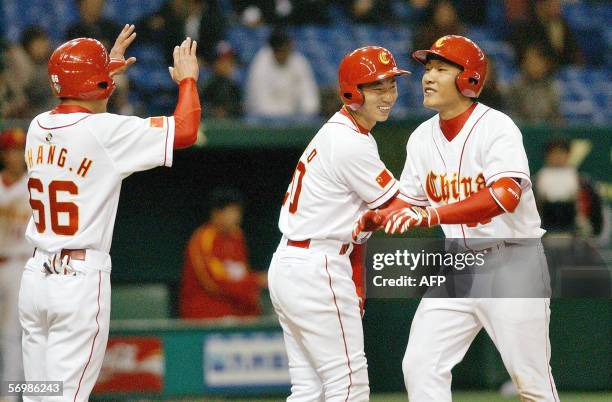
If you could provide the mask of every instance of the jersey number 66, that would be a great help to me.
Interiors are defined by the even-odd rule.
[[[74,202],[58,202],[57,197],[58,192],[66,192],[72,195],[78,195],[78,187],[73,181],[53,181],[49,183],[48,189],[51,223],[51,229],[55,234],[69,236],[73,235],[78,231],[79,225],[79,208]],[[40,200],[32,199],[32,190],[37,190],[40,194],[44,193],[43,183],[38,178],[30,178],[28,182],[28,187],[30,196],[29,200],[32,210],[38,212],[38,220],[34,219],[38,233],[43,233],[46,229],[46,219],[45,204]],[[59,218],[59,213],[64,213],[68,215],[68,224],[60,225]]]

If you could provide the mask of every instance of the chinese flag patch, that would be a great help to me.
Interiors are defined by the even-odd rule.
[[[393,177],[390,172],[386,169],[384,169],[376,178],[376,182],[378,183],[381,188],[385,188],[387,184],[391,181]]]
[[[150,126],[156,128],[163,128],[164,126],[164,117],[162,116],[158,116],[156,117],[151,117],[150,120]]]

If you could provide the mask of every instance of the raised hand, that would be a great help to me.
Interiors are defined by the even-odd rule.
[[[197,81],[199,74],[199,69],[198,60],[196,54],[197,46],[197,42],[188,37],[179,46],[175,46],[173,53],[174,65],[173,67],[169,67],[169,71],[172,78],[177,84],[182,80],[186,78],[193,78]]]
[[[111,60],[109,68],[111,76],[124,73],[128,67],[136,62],[136,57],[131,57],[125,60],[125,52],[127,49],[136,38],[135,26],[132,24],[126,24],[118,36],[109,54]]]

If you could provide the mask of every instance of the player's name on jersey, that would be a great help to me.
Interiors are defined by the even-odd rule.
[[[451,201],[455,202],[468,197],[472,194],[478,192],[486,187],[486,181],[483,173],[478,174],[476,177],[466,176],[459,177],[456,172],[451,175],[444,173],[442,174],[431,171],[427,174],[426,183],[426,189],[428,197],[433,201],[438,203]]]
[[[55,165],[61,168],[66,168],[71,172],[76,171],[76,174],[85,178],[89,170],[93,163],[93,161],[87,157],[83,157],[79,165],[80,166],[71,166],[66,163],[67,162],[69,150],[64,147],[59,147],[55,145],[45,145],[41,144],[36,147],[30,147],[26,150],[25,157],[27,166],[29,171],[36,165]]]

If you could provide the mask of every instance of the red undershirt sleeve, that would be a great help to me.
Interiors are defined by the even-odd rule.
[[[175,120],[174,149],[185,148],[194,144],[197,138],[197,134],[201,118],[201,107],[196,82],[194,78],[186,78],[180,81],[179,88],[179,95],[176,107],[173,115]]]
[[[441,224],[471,224],[486,221],[496,216],[500,215],[505,212],[494,200],[487,187],[463,200],[452,204],[446,205],[436,208],[436,210],[439,215]]]

